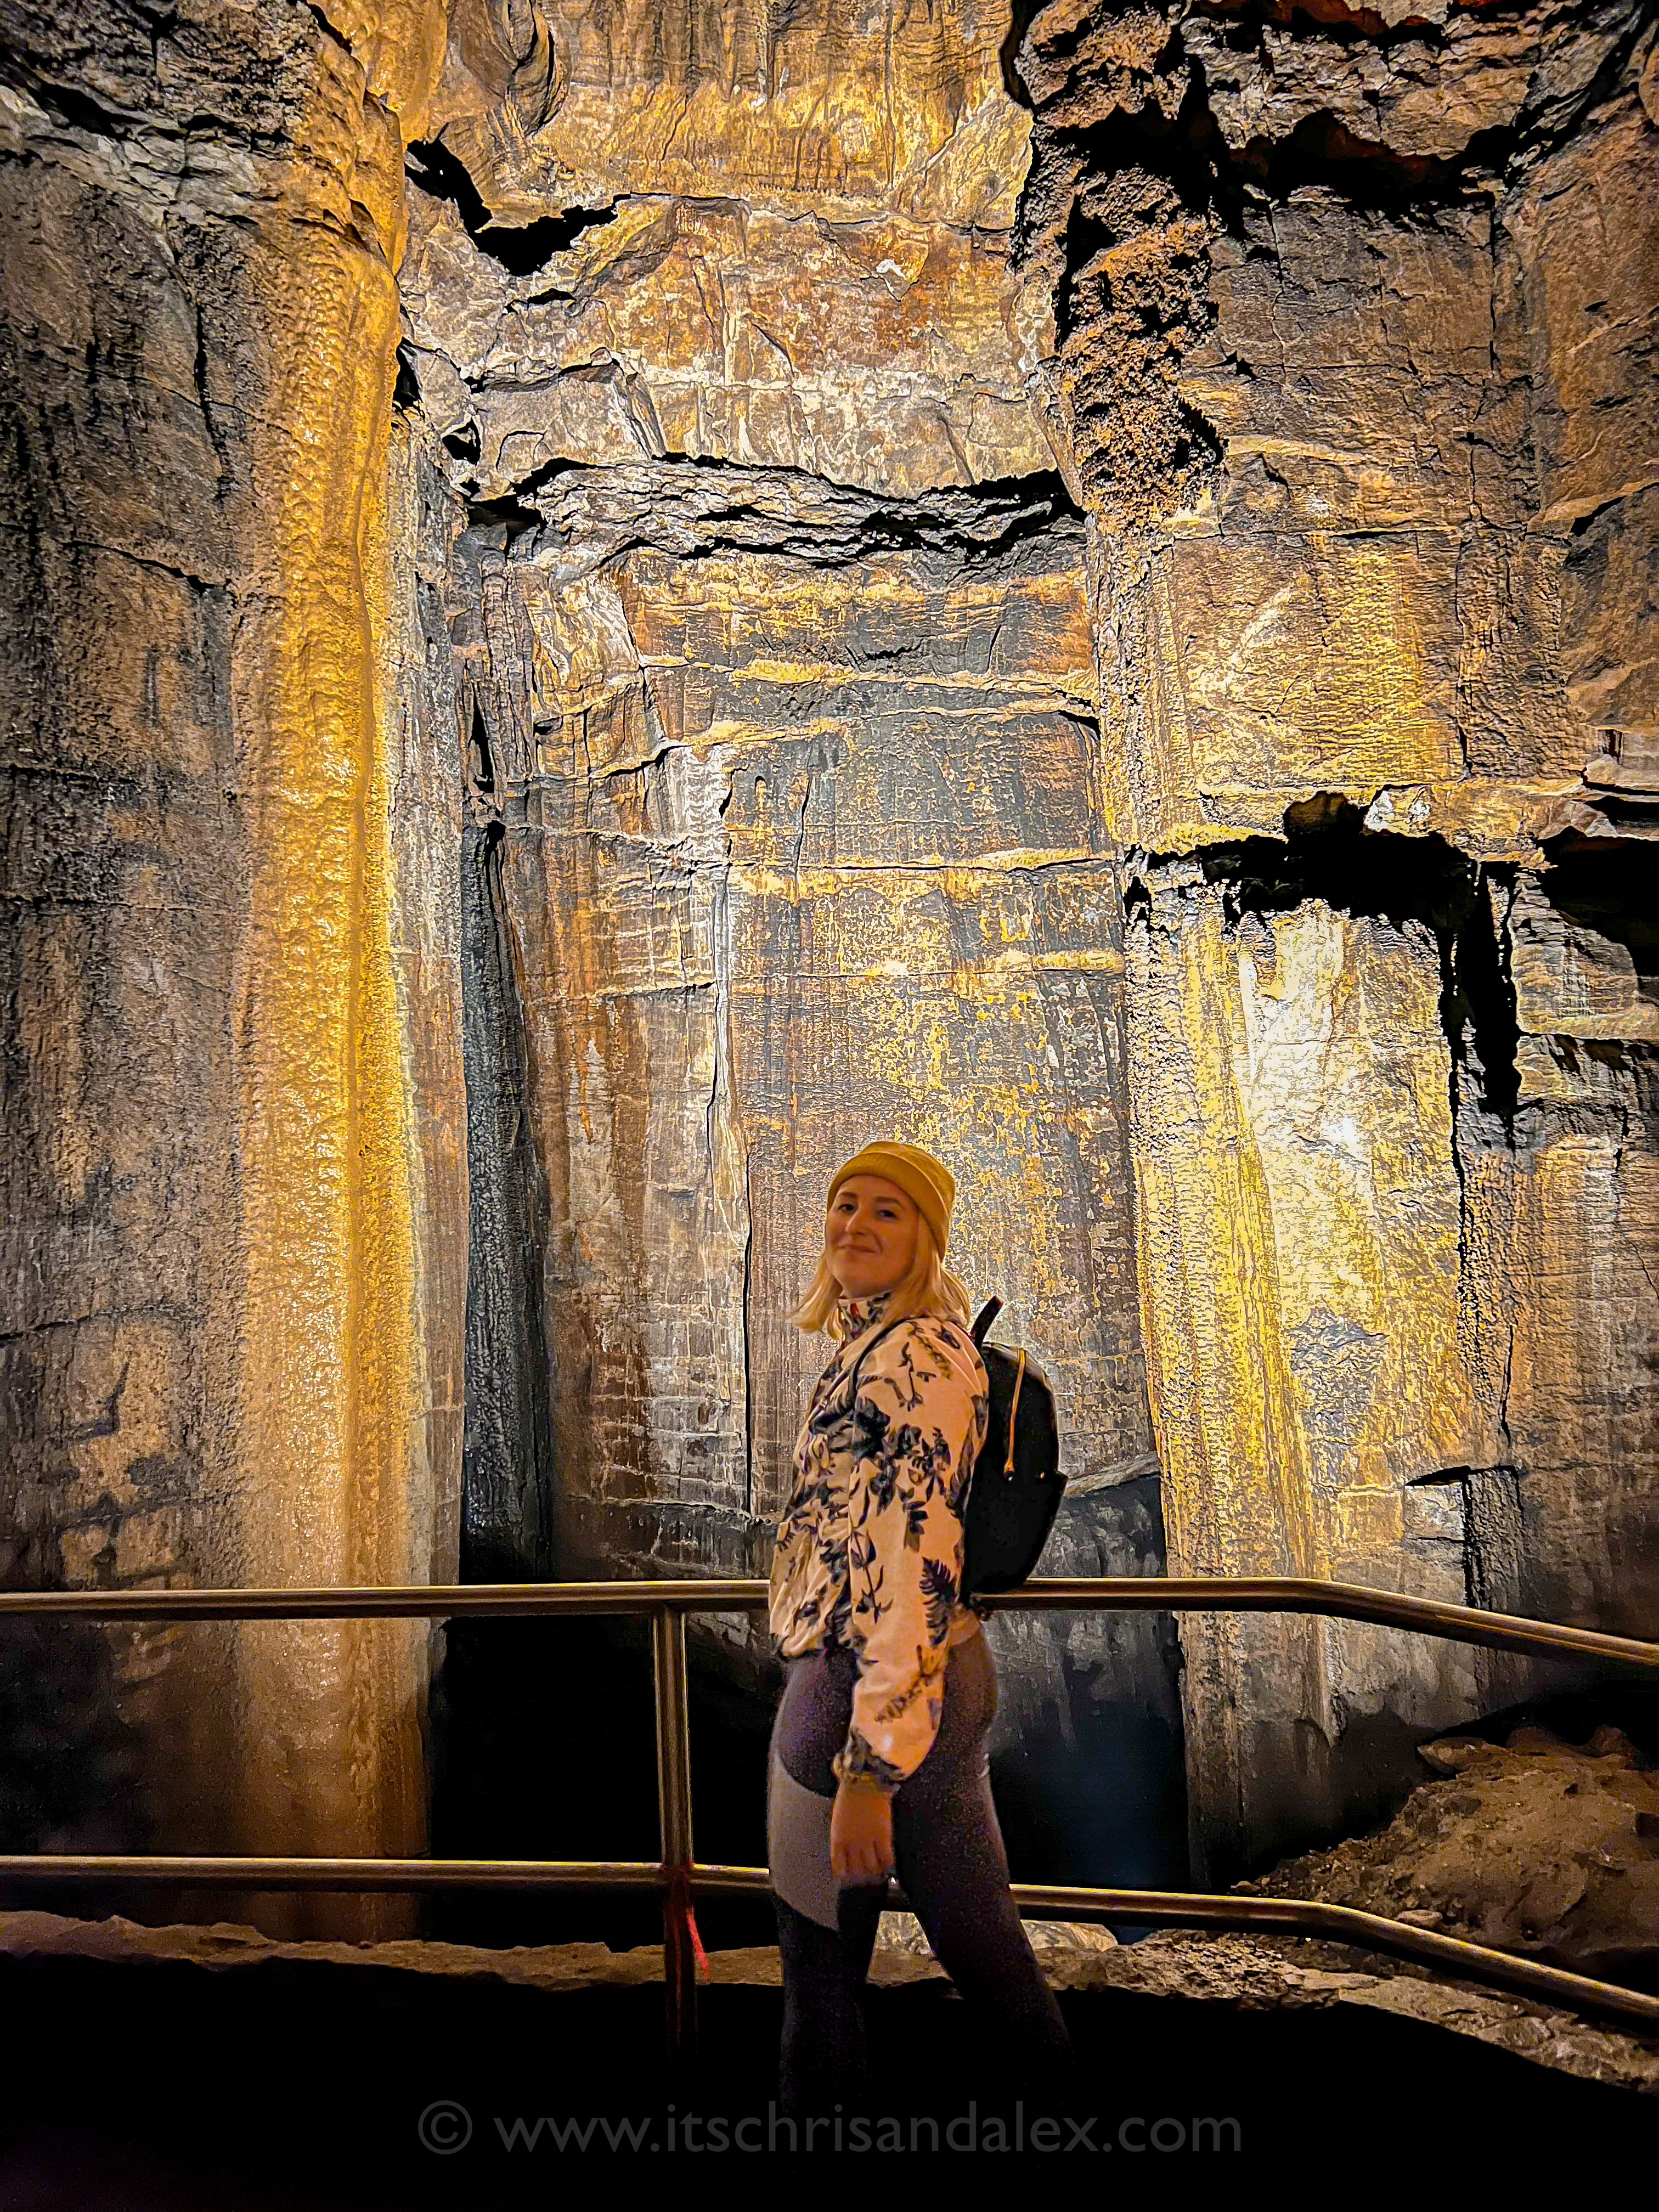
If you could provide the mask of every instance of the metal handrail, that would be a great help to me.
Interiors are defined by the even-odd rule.
[[[0,1855],[0,1880],[77,1884],[117,1881],[232,1888],[420,1892],[462,1887],[653,1889],[663,1897],[666,2026],[671,2059],[684,2063],[696,2045],[696,1953],[690,1916],[692,1894],[755,1894],[770,1888],[767,1869],[702,1865],[693,1857],[685,1616],[763,1608],[769,1588],[759,1581],[697,1581],[230,1590],[0,1592],[0,1616],[28,1614],[109,1620],[525,1617],[553,1613],[646,1616],[651,1620],[661,1848],[658,1863],[42,1854]],[[1018,1884],[1012,1890],[1022,1912],[1085,1916],[1151,1925],[1286,1929],[1443,1966],[1463,1977],[1608,2018],[1649,2033],[1659,2032],[1659,1998],[1340,1905],[1289,1899]],[[994,1610],[1285,1611],[1350,1619],[1496,1649],[1564,1655],[1659,1672],[1659,1644],[1349,1584],[1298,1578],[1042,1578],[980,1601]]]
[[[761,1581],[696,1579],[660,1582],[384,1586],[251,1589],[0,1592],[0,1614],[51,1614],[86,1620],[167,1621],[253,1619],[505,1618],[549,1613],[650,1616],[666,1609],[681,1613],[757,1610],[768,1603],[768,1585]],[[1309,1578],[1147,1577],[1032,1578],[1018,1589],[975,1601],[992,1610],[1094,1610],[1283,1612],[1353,1620],[1494,1649],[1595,1659],[1644,1670],[1659,1670],[1659,1644],[1353,1584]]]

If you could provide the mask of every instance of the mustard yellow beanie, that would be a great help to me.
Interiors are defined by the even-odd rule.
[[[941,1257],[946,1249],[956,1187],[954,1176],[942,1163],[922,1149],[900,1142],[882,1140],[867,1144],[837,1170],[830,1183],[825,1207],[832,1203],[840,1187],[854,1175],[878,1176],[895,1184],[910,1198],[931,1231]]]

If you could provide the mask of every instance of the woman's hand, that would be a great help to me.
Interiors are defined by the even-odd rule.
[[[892,1804],[887,1794],[866,1783],[842,1783],[837,1789],[831,1815],[830,1850],[832,1871],[838,1882],[847,1886],[864,1886],[883,1881],[893,1869]]]

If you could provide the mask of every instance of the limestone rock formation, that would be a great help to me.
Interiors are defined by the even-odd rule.
[[[449,732],[386,715],[380,653],[388,600],[388,456],[405,138],[416,133],[439,58],[418,10],[357,46],[302,6],[9,10],[3,117],[7,734],[6,1558],[12,1580],[139,1585],[159,1580],[267,1583],[424,1579],[454,1547],[465,1224],[453,854],[457,825]],[[109,1638],[114,1678],[146,1739],[149,1832],[162,1847],[411,1848],[421,1836],[423,1629],[288,1626],[138,1630]],[[131,1837],[145,1825],[130,1796],[118,1814]]]
[[[1036,113],[1023,244],[1054,273],[1056,401],[1089,507],[1109,822],[1127,851],[1127,1028],[1144,1325],[1174,1565],[1216,1571],[1328,1573],[1654,1632],[1654,1486],[1651,1062],[1638,1039],[1651,996],[1653,657],[1654,313],[1659,280],[1650,23],[1637,8],[1416,13],[1385,27],[1141,12],[1092,20],[1058,5],[1036,18],[1023,50]],[[1502,1705],[1519,1677],[1391,1637],[1280,1623],[1183,1626],[1197,1843],[1217,1869],[1318,1819],[1339,1829],[1385,1774],[1404,1787],[1406,1737],[1467,1701]]]
[[[436,0],[150,11],[15,4],[3,24],[9,835],[4,1534],[14,1581],[310,1581],[760,1567],[811,1357],[782,1318],[810,1263],[823,1174],[860,1137],[901,1127],[957,1163],[963,1273],[998,1293],[1060,1389],[1073,1490],[1058,1541],[1077,1560],[1190,1571],[1328,1574],[1659,1635],[1655,1279],[1659,436],[1659,46],[1642,0],[1282,7],[736,7]],[[422,1832],[422,1633],[308,1626],[111,1638],[111,1696],[143,1737],[157,1836],[289,1848],[409,1847]],[[1413,1743],[1540,1686],[1523,1667],[1378,1631],[1187,1616],[1180,1637],[1198,1868],[1215,1879],[1390,1810],[1411,1784]],[[1176,1742],[1169,1632],[1077,1622],[1008,1637],[1009,1713],[1065,1741],[1114,1696]]]

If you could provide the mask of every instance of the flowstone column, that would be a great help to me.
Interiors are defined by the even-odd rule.
[[[267,1],[177,21],[69,4],[9,27],[0,116],[0,189],[9,196],[3,319],[7,526],[18,551],[3,629],[15,825],[4,885],[9,921],[3,1571],[20,1585],[83,1587],[418,1581],[453,1571],[465,1240],[454,890],[459,798],[453,727],[427,712],[419,574],[404,465],[389,460],[406,137],[416,135],[445,40],[442,7],[341,14]],[[266,1624],[44,1637],[27,1680],[54,1750],[54,1804],[9,1846],[380,1852],[420,1845],[425,1628]],[[391,1923],[384,1906],[269,1902],[252,1907],[273,1926],[368,1932]],[[223,1910],[218,1900],[149,1895],[143,1910]]]
[[[252,876],[238,994],[243,1273],[235,1490],[243,1575],[252,1585],[424,1581],[456,1471],[454,1347],[461,1319],[427,1304],[437,1252],[421,1249],[423,1138],[445,1135],[452,1184],[464,1173],[455,1148],[459,1007],[453,941],[427,971],[408,962],[409,885],[398,884],[399,843],[455,743],[446,728],[401,790],[393,784],[404,729],[387,629],[410,617],[398,590],[414,564],[389,544],[389,442],[403,217],[402,155],[439,61],[438,22],[417,16],[385,31],[365,21],[345,50],[326,40],[308,113],[276,205],[261,224],[250,270],[269,376],[267,410],[250,434],[251,480],[270,525],[264,577],[234,667],[235,702],[248,767]],[[425,1679],[426,1626],[276,1624],[244,1630],[238,1650],[247,1765],[244,1797],[247,1848],[375,1852],[418,1850],[425,1830],[421,1710]],[[422,1042],[435,1043],[450,1127],[419,1127]],[[356,1927],[401,1923],[410,1908],[361,1902],[303,1916]],[[414,834],[415,866],[454,876],[459,823],[452,815],[451,842]],[[435,1383],[452,1415],[435,1432],[427,1417]],[[459,1229],[453,1188],[440,1247]]]

